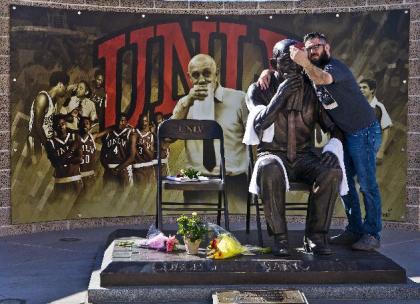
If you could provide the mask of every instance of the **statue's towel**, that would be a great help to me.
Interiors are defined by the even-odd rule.
[[[277,161],[281,166],[282,167],[285,178],[286,187],[286,191],[289,191],[290,187],[287,172],[282,160],[277,156],[272,154],[268,154],[262,156],[258,158],[254,166],[253,173],[250,181],[249,188],[249,192],[254,194],[259,195],[259,188],[257,183],[257,179],[258,169],[262,160],[267,159],[273,159]]]
[[[342,171],[342,175],[343,177],[340,186],[340,195],[343,196],[347,194],[349,190],[348,183],[346,175],[344,160],[344,157],[343,146],[340,140],[336,138],[331,138],[328,143],[324,146],[323,151],[322,153],[326,152],[330,152],[334,153],[337,157],[339,161],[340,167]]]
[[[242,142],[247,145],[257,145],[260,143],[260,139],[255,131],[254,126],[254,121],[256,117],[260,111],[265,110],[266,106],[262,105],[258,105],[250,110],[247,120],[244,137]],[[265,142],[272,142],[274,137],[274,123],[273,123],[263,132],[262,141]]]

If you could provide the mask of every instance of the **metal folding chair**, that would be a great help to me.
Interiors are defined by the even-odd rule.
[[[157,179],[158,190],[157,190],[156,213],[156,226],[161,230],[163,225],[163,211],[173,212],[182,211],[217,211],[217,224],[220,225],[221,213],[223,210],[225,228],[229,230],[229,223],[228,202],[226,192],[226,177],[223,130],[219,124],[213,120],[198,120],[186,119],[180,120],[170,119],[162,123],[158,129],[158,139],[157,151],[158,169],[161,165],[161,161],[160,148],[163,140],[167,139],[194,140],[203,140],[216,139],[220,140],[220,174],[217,176],[209,176],[208,180],[192,181],[177,181],[170,179],[166,176],[162,176],[161,170],[158,170]],[[193,202],[186,204],[183,202],[166,202],[162,201],[163,189],[169,190],[192,191],[214,191],[218,192],[218,202]]]

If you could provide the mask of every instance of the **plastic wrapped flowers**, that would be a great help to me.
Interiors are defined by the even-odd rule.
[[[208,245],[208,250],[207,257],[213,259],[225,259],[233,257],[243,253],[246,251],[246,248],[241,245],[232,234],[221,234],[211,241],[209,247]]]
[[[177,239],[173,236],[169,235],[169,237],[164,235],[161,231],[157,229],[152,225],[149,229],[146,239],[140,241],[139,246],[140,247],[145,248],[152,249],[165,252],[171,252],[175,250],[176,248],[176,244],[178,244],[179,243]]]
[[[221,227],[217,225],[213,224],[208,224],[209,231],[214,235],[210,238],[210,242],[207,248],[207,257],[213,259],[225,259],[233,257],[241,254],[247,252],[247,248],[241,245],[241,244],[232,234]]]
[[[209,234],[208,236],[210,241],[206,252],[207,258],[216,259],[226,259],[234,257],[240,255],[257,255],[266,254],[271,252],[271,247],[262,247],[247,245],[243,245],[238,241],[234,235],[216,224],[207,223]]]

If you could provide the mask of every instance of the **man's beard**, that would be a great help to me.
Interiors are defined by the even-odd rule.
[[[324,50],[321,54],[319,58],[320,59],[314,60],[316,59],[310,59],[311,63],[312,63],[316,66],[322,68],[327,64],[329,63],[330,59],[330,58]]]

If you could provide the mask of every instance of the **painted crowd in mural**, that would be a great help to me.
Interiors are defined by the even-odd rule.
[[[154,215],[156,199],[156,175],[158,170],[165,174],[176,175],[180,169],[195,165],[205,174],[215,174],[218,170],[199,164],[202,156],[192,144],[183,141],[167,142],[161,147],[162,167],[157,167],[157,128],[163,120],[185,118],[214,119],[222,125],[225,135],[228,194],[231,213],[245,214],[248,183],[248,148],[241,143],[248,113],[245,102],[245,91],[268,65],[274,43],[285,38],[301,40],[305,33],[316,30],[325,33],[330,39],[333,55],[348,65],[359,82],[362,92],[375,111],[382,128],[383,141],[377,156],[377,175],[383,199],[383,219],[388,220],[402,220],[405,212],[407,82],[408,76],[408,14],[402,10],[382,12],[301,15],[239,16],[150,15],[51,9],[19,6],[11,12],[11,93],[12,222],[19,223],[83,218],[143,215]],[[199,53],[211,55],[218,69],[207,76],[216,82],[211,99],[198,106],[183,107],[185,98],[194,83],[191,59]],[[313,135],[315,147],[321,147],[329,136],[316,128]],[[168,192],[169,199],[183,201],[183,193]],[[336,216],[345,216],[341,203],[337,201]],[[305,194],[287,194],[305,200]]]

